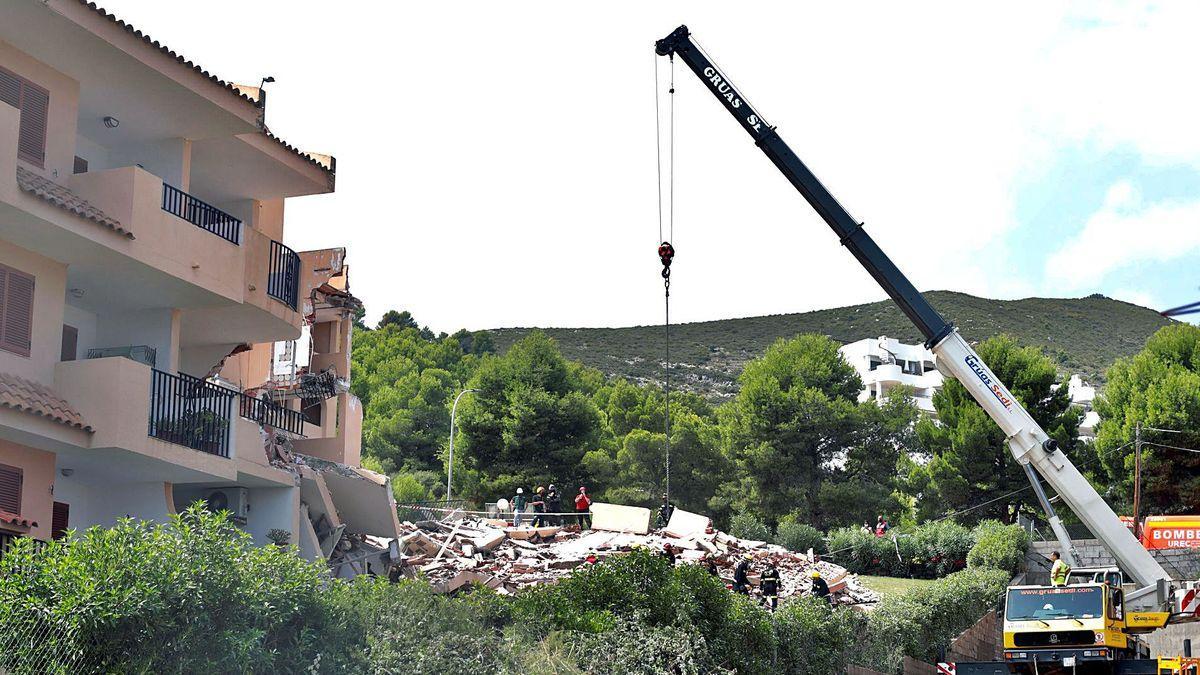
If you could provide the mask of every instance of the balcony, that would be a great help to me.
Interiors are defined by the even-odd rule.
[[[145,345],[129,345],[131,346],[96,348],[89,349],[86,355],[87,359],[105,358],[116,356],[124,357],[133,361],[147,365],[152,368],[156,365],[157,355],[157,350],[153,347]]]
[[[300,267],[300,258],[293,250],[279,242],[271,240],[270,245],[267,293],[271,297],[284,303],[293,310],[297,310]]]
[[[241,220],[167,183],[163,183],[162,198],[162,210],[189,222],[236,245],[240,245]]]
[[[297,437],[304,437],[304,416],[300,411],[285,407],[276,402],[250,396],[239,392],[239,413],[241,417],[258,423],[263,426],[269,426],[279,430],[285,431]]]
[[[226,458],[230,457],[230,421],[234,400],[240,393],[185,374],[171,374],[156,369],[152,371],[148,435],[172,443]]]

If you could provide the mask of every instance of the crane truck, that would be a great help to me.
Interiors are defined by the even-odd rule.
[[[1111,553],[1118,565],[1108,569],[1077,570],[1066,586],[1016,586],[1008,588],[1005,605],[1003,662],[959,665],[958,673],[1026,673],[1044,675],[1091,672],[1118,675],[1161,672],[1138,634],[1154,631],[1170,623],[1200,620],[1200,597],[1196,581],[1175,581],[1136,539],[1100,495],[957,330],[936,311],[868,234],[862,223],[853,218],[721,70],[695,42],[686,26],[680,26],[654,45],[659,57],[678,58],[696,75],[838,237],[840,241],[919,330],[942,373],[959,381],[1005,434],[1010,451],[1026,473],[1067,560],[1074,567],[1070,538],[1040,484],[1039,475]]]

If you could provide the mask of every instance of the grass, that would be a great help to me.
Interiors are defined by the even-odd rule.
[[[900,596],[934,583],[935,580],[859,575],[858,579],[862,584],[886,597]]]
[[[1150,335],[1170,321],[1153,310],[1097,295],[1081,298],[1031,298],[1009,301],[985,299],[955,292],[937,291],[925,294],[934,307],[957,326],[968,341],[977,342],[1002,332],[1011,335],[1023,344],[1037,346],[1055,361],[1063,375],[1078,373],[1093,383],[1102,384],[1105,370],[1118,358],[1139,352]],[[823,334],[844,343],[885,335],[910,342],[922,341],[915,328],[890,301],[810,312],[683,324],[672,327],[672,351],[676,377],[688,389],[716,400],[736,393],[736,379],[747,361],[762,354],[773,341],[803,333]],[[556,340],[565,356],[607,373],[644,383],[662,380],[662,326],[637,326],[622,328],[548,328],[543,330]],[[497,349],[502,351],[528,333],[532,328],[493,329]]]

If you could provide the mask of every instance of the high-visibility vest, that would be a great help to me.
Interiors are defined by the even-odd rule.
[[[1070,567],[1064,560],[1060,559],[1054,562],[1051,571],[1051,585],[1060,586],[1066,585],[1070,572]]]

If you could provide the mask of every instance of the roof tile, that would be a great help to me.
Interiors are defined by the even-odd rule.
[[[68,426],[90,432],[94,430],[71,405],[46,386],[9,373],[0,373],[0,407],[6,407],[44,417]]]
[[[72,192],[68,188],[20,166],[17,166],[16,175],[18,185],[21,189],[65,210],[109,228],[133,240],[134,235],[115,219],[109,216],[86,200]]]

